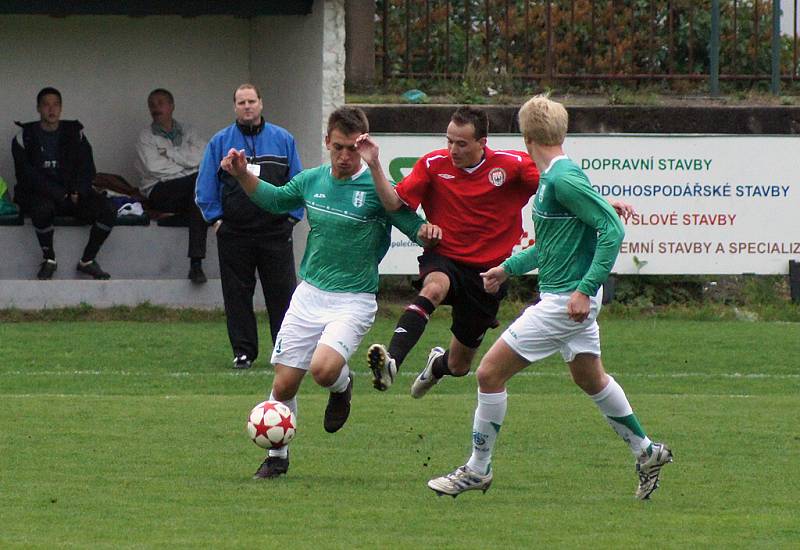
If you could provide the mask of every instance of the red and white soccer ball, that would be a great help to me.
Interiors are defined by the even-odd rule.
[[[247,429],[249,436],[256,445],[263,448],[279,448],[288,444],[296,434],[296,418],[293,412],[284,404],[280,402],[268,400],[260,403],[253,408],[248,418]]]

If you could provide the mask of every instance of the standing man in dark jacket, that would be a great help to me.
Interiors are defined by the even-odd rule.
[[[106,197],[93,190],[92,183],[96,172],[90,145],[82,131],[83,127],[78,121],[61,121],[62,97],[57,88],[45,87],[37,95],[37,109],[41,120],[23,124],[16,122],[22,129],[11,142],[17,181],[14,198],[24,213],[30,215],[44,257],[37,276],[41,280],[51,279],[57,267],[53,245],[55,215],[73,216],[92,225],[88,241],[76,270],[97,279],[109,279],[109,274],[102,270],[95,258],[100,248],[112,230],[116,216],[113,206]]]
[[[241,84],[234,93],[234,107],[236,122],[215,134],[206,148],[196,183],[196,201],[206,221],[213,225],[217,237],[220,272],[229,339],[234,353],[233,368],[248,369],[258,355],[258,331],[253,305],[257,271],[261,284],[269,317],[271,337],[274,342],[296,285],[292,237],[293,225],[302,218],[302,209],[283,216],[266,213],[254,204],[232,176],[220,169],[220,162],[232,148],[245,151],[249,172],[280,187],[302,170],[293,136],[283,128],[267,123],[262,116],[263,105],[260,92],[253,84]]]

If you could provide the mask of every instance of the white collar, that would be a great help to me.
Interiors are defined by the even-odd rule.
[[[477,164],[471,167],[461,169],[470,174],[479,169],[485,161],[486,160],[485,153],[484,155],[480,162]]]
[[[368,168],[368,167],[362,160],[362,162],[358,171],[349,178],[352,181],[354,181],[360,177]],[[329,174],[333,177],[332,171],[332,167],[333,166],[329,167]]]
[[[565,154],[562,154],[551,159],[550,163],[546,169],[545,168],[544,175],[545,173],[546,175],[556,162],[562,159],[566,159],[570,158]]]

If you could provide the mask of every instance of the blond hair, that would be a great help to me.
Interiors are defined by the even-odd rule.
[[[545,95],[537,95],[528,100],[520,109],[518,116],[519,125],[526,142],[533,142],[540,145],[553,146],[563,144],[567,132],[568,122],[568,113],[562,104],[551,100]]]

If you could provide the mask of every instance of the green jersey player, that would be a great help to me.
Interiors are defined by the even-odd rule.
[[[532,205],[536,244],[481,274],[486,292],[496,292],[509,275],[521,275],[538,267],[541,301],[526,310],[502,335],[484,356],[476,373],[478,381],[478,405],[474,416],[472,454],[468,462],[451,473],[428,481],[428,486],[438,494],[455,496],[467,490],[488,490],[493,478],[491,459],[494,444],[505,416],[507,403],[506,384],[511,377],[531,363],[559,352],[567,363],[574,381],[595,403],[611,426],[629,446],[635,457],[639,481],[635,496],[646,500],[657,487],[662,466],[672,461],[672,453],[666,444],[651,442],[633,411],[621,386],[604,370],[600,357],[599,329],[596,320],[602,301],[602,285],[612,269],[624,236],[624,231],[618,216],[605,199],[593,190],[587,177],[579,167],[565,155],[562,147],[566,135],[568,118],[564,106],[543,96],[536,96],[523,105],[519,113],[519,122],[526,146],[540,173],[540,183]]]
[[[376,149],[365,166],[356,146],[357,139],[368,132],[368,120],[359,108],[345,106],[334,111],[329,118],[325,142],[330,154],[331,163],[300,172],[285,185],[277,187],[260,180],[249,170],[244,152],[232,149],[221,163],[221,168],[233,175],[258,206],[272,213],[286,212],[305,206],[310,227],[305,253],[300,266],[301,283],[295,291],[277,337],[271,361],[276,369],[270,399],[282,401],[297,415],[296,394],[306,372],[310,371],[315,382],[330,392],[324,419],[324,429],[331,433],[338,431],[349,417],[353,380],[347,362],[374,321],[377,306],[375,296],[378,289],[378,265],[390,246],[390,225],[394,225],[419,244],[433,246],[441,237],[440,228],[427,223],[409,209],[386,213],[375,191],[372,174],[381,170]],[[289,463],[287,448],[270,449],[255,478],[273,478],[287,473]]]

